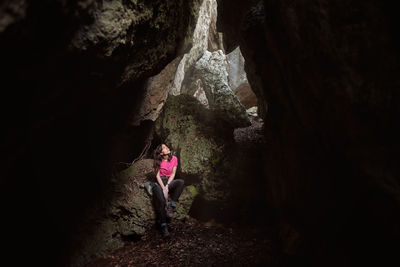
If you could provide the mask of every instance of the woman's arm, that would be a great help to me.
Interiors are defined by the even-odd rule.
[[[169,185],[174,179],[176,172],[177,166],[173,167],[173,169],[171,175],[168,180],[167,185]]]
[[[163,190],[164,186],[164,185],[161,179],[160,175],[160,171],[159,169],[156,175],[156,176],[157,181]]]
[[[169,199],[168,198],[168,188],[166,185],[165,187],[161,179],[160,174],[160,173],[159,169],[156,175],[157,182],[158,182],[162,189],[164,197],[165,197],[165,200]]]

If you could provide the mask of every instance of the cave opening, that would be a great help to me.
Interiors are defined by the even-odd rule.
[[[165,69],[147,81],[144,99],[138,110],[142,117],[133,116],[131,133],[143,133],[143,138],[134,138],[130,135],[125,136],[131,140],[141,140],[146,139],[146,143],[136,144],[141,150],[136,150],[135,159],[129,159],[132,163],[142,160],[152,160],[154,149],[163,142],[173,149],[173,154],[183,159],[183,167],[178,165],[178,175],[184,179],[187,186],[195,186],[201,193],[194,200],[188,214],[202,222],[215,221],[219,223],[247,225],[255,224],[259,226],[272,221],[272,213],[268,215],[264,191],[265,183],[263,165],[265,141],[263,135],[263,121],[258,114],[258,101],[246,77],[243,58],[238,47],[227,55],[216,43],[213,49],[208,39],[208,47],[189,65],[181,68],[186,62],[185,57],[193,56],[189,53],[169,63]],[[218,189],[208,188],[202,183],[203,175],[228,181],[226,185],[213,181]],[[186,162],[192,157],[197,158],[200,163],[211,167],[192,166]],[[129,167],[129,163],[120,162],[116,165],[119,171]],[[196,140],[200,141],[200,146],[206,144],[205,148],[196,148]],[[208,197],[201,196],[207,189],[211,192]],[[201,172],[190,170],[190,168],[201,168]],[[223,34],[218,32],[218,38],[222,40]],[[120,145],[126,149],[126,140]],[[173,125],[167,120],[175,120]],[[199,46],[200,41],[192,46]],[[128,154],[134,154],[131,149]]]
[[[257,111],[258,101],[247,79],[244,67],[244,59],[238,46],[225,56],[223,44],[223,33],[216,31],[217,13],[216,1],[204,1],[194,33],[195,39],[189,51],[182,56],[174,59],[158,74],[149,78],[143,87],[142,102],[138,104],[130,118],[125,132],[115,136],[111,149],[114,171],[122,171],[138,160],[151,160],[153,151],[159,143],[164,143],[173,148],[176,155],[184,158],[184,163],[178,166],[178,174],[185,179],[186,185],[199,187],[199,191],[214,190],[208,197],[197,196],[189,214],[194,217],[203,221],[213,220],[248,223],[253,221],[260,225],[270,218],[265,212],[265,197],[262,191],[265,184],[263,169],[263,122]],[[192,169],[200,167],[186,163],[191,153],[191,149],[196,159],[213,168],[201,167],[201,171],[197,172]],[[211,181],[212,185],[202,184],[202,174],[222,180],[229,180],[228,187],[222,183]],[[180,118],[174,127],[164,122],[171,115]],[[220,198],[226,198],[228,194],[231,201],[220,201],[218,194],[225,190],[230,192],[222,193]],[[165,107],[171,101],[170,115],[163,114]],[[199,140],[204,147],[196,148],[192,140]],[[177,104],[185,112],[172,110]],[[188,96],[195,98],[197,102],[184,98]],[[222,166],[230,161],[232,167]],[[246,211],[245,216],[237,210]],[[190,133],[192,130],[201,134]],[[200,127],[192,127],[196,123]]]
[[[6,247],[2,252],[2,260],[22,265],[83,266],[91,262],[92,266],[150,264],[171,266],[171,259],[184,266],[225,265],[314,266],[353,266],[357,265],[398,266],[400,241],[398,139],[399,134],[399,65],[397,4],[386,1],[303,1],[165,0],[143,1],[109,0],[52,1],[14,0],[0,3],[1,119],[3,127],[0,196],[2,205],[1,236]],[[153,179],[152,152],[157,144],[166,142],[179,159],[178,173],[186,182],[174,220],[170,222],[173,239],[161,244],[146,183]],[[239,50],[245,60],[245,73],[257,98],[244,93],[249,87],[229,64]]]
[[[217,15],[215,1],[204,1],[205,10],[200,12],[199,18],[204,18],[194,29],[194,36],[198,36],[191,48],[183,55],[170,61],[165,68],[147,80],[143,87],[142,102],[137,106],[129,119],[127,130],[123,135],[116,135],[113,146],[115,171],[125,177],[116,179],[132,179],[144,184],[154,180],[154,176],[151,172],[151,162],[154,149],[163,142],[173,149],[173,154],[179,158],[177,177],[184,179],[187,189],[184,190],[182,203],[185,207],[184,222],[191,218],[210,226],[253,228],[264,232],[262,238],[267,238],[264,231],[273,225],[275,219],[273,210],[268,207],[265,191],[266,184],[264,168],[264,152],[266,145],[264,135],[263,119],[258,113],[258,100],[247,79],[244,67],[245,63],[239,45],[226,55],[223,44],[223,33],[216,31],[216,21]],[[140,170],[136,175],[135,168]]]

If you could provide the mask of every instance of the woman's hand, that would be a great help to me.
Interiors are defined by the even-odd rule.
[[[168,185],[167,185],[163,187],[163,192],[166,202],[168,199]]]

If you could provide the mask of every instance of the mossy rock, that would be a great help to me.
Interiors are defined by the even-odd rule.
[[[85,262],[94,257],[99,257],[107,254],[116,249],[121,248],[124,244],[123,237],[133,235],[141,235],[155,224],[155,215],[151,197],[145,191],[143,184],[149,181],[150,174],[153,172],[153,159],[144,159],[135,163],[119,173],[115,178],[112,190],[113,196],[105,206],[100,216],[95,216],[90,220],[95,221],[92,225],[90,229],[81,229],[82,234],[87,236],[79,247],[80,252],[77,256],[77,262]],[[174,218],[179,220],[185,218],[188,214],[194,200],[197,194],[196,188],[192,185],[185,187],[179,200]]]
[[[218,163],[215,159],[221,158],[221,154],[225,145],[214,129],[212,123],[213,118],[212,113],[207,110],[193,97],[186,95],[181,95],[177,96],[170,96],[167,101],[162,112],[156,122],[156,135],[162,140],[176,150],[178,155],[180,166],[180,170],[183,174],[200,176],[217,167]],[[209,124],[206,124],[207,120]]]
[[[192,177],[192,181],[199,191],[200,194],[206,199],[221,200],[227,198],[229,183],[224,176],[221,170],[226,164],[224,164],[227,146],[231,143],[226,137],[220,134],[217,124],[222,124],[213,114],[213,112],[207,109],[197,101],[194,97],[187,95],[179,95],[177,96],[169,96],[162,112],[156,122],[155,127],[156,136],[165,143],[169,145],[175,150],[179,160],[179,171],[183,177],[187,176]],[[227,129],[232,131],[232,128]]]
[[[195,186],[191,185],[184,187],[182,194],[179,199],[179,203],[177,206],[174,218],[179,220],[183,219],[187,216],[190,209],[195,198],[198,194],[198,192]]]

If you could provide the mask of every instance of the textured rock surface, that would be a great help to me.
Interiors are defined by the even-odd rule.
[[[231,124],[237,127],[248,125],[244,112],[237,100],[228,90],[224,89],[228,83],[226,70],[229,70],[232,77],[232,83],[237,86],[241,83],[245,83],[248,85],[244,69],[244,61],[239,49],[237,49],[231,53],[231,63],[227,65],[223,52],[217,52],[217,50],[222,48],[222,36],[216,31],[217,9],[217,4],[215,0],[204,0],[200,7],[198,19],[194,30],[192,43],[194,44],[190,51],[181,58],[177,58],[172,62],[159,74],[149,79],[146,86],[146,91],[144,100],[141,104],[139,112],[135,112],[133,116],[133,125],[139,125],[142,120],[155,120],[159,114],[169,93],[172,95],[178,95],[188,91],[207,107],[211,106],[213,110],[220,114],[221,118],[227,121],[238,121]],[[193,82],[185,87],[192,87],[181,92],[182,83],[185,77]],[[189,70],[195,65],[198,70],[195,76],[199,80],[193,80],[191,76],[194,72]],[[210,56],[206,49],[216,52],[212,54],[214,59],[208,62],[204,57]],[[211,91],[210,86],[214,87],[218,80],[220,80],[218,87],[220,89]],[[248,95],[244,96],[243,87],[240,95],[248,104]],[[210,79],[208,69],[213,73],[214,77]],[[212,99],[207,99],[207,94]]]
[[[81,26],[75,33],[71,41],[71,49],[81,51],[96,48],[97,55],[101,57],[108,57],[113,55],[121,60],[128,60],[118,84],[129,82],[130,79],[136,80],[144,74],[152,71],[151,63],[157,60],[161,61],[174,53],[178,49],[174,44],[174,38],[185,38],[185,42],[180,49],[185,50],[194,44],[190,27],[186,31],[185,26],[193,26],[187,23],[177,24],[171,24],[171,17],[175,16],[184,18],[180,12],[189,12],[189,19],[196,21],[198,9],[196,1],[185,3],[181,1],[172,2],[168,1],[159,1],[155,3],[149,3],[134,1],[130,1],[124,2],[120,0],[98,2],[94,0],[87,12],[88,12],[91,18],[91,22]],[[158,47],[148,47],[149,44],[160,40],[161,35],[166,42],[160,42]],[[141,45],[147,47],[147,49],[140,49]],[[152,31],[160,34],[150,35]],[[138,59],[142,59],[139,65]],[[139,34],[140,38],[136,38]]]
[[[200,6],[198,19],[193,34],[193,45],[189,52],[184,55],[178,67],[170,94],[175,95],[179,95],[181,91],[181,87],[187,70],[191,66],[200,58],[207,49],[209,41],[209,36],[210,26],[211,22],[216,23],[216,15],[217,17],[216,8],[217,4],[216,0],[204,0],[201,6]]]
[[[399,6],[388,1],[379,2],[373,1],[271,1],[265,0],[252,8],[253,1],[219,1],[218,30],[225,33],[224,38],[228,52],[239,44],[245,60],[247,77],[260,101],[259,106],[265,120],[268,155],[265,159],[266,194],[269,204],[277,210],[282,221],[289,222],[292,233],[296,233],[295,239],[301,243],[297,250],[291,247],[290,235],[282,239],[292,253],[308,253],[309,249],[314,251],[312,258],[315,265],[324,265],[329,261],[332,266],[363,264],[388,265],[393,261],[397,263],[396,252],[399,248],[400,233],[399,202],[399,168],[395,162],[398,157],[399,113],[399,54],[395,11]]]
[[[222,51],[219,50],[212,53],[207,50],[200,59],[194,64],[193,69],[188,72],[187,77],[182,88],[182,93],[190,95],[194,95],[195,91],[197,90],[199,81],[206,94],[209,106],[219,120],[223,121],[233,128],[249,126],[250,123],[246,114],[245,109],[229,87],[228,82],[228,75],[227,71],[226,58]]]
[[[156,76],[152,77],[147,81],[145,97],[138,112],[133,113],[132,125],[139,125],[142,120],[150,120],[154,121],[158,116],[162,108],[169,93],[173,95],[179,95],[182,82],[189,67],[194,64],[201,55],[207,50],[207,46],[215,46],[222,45],[221,40],[217,39],[219,35],[212,30],[216,30],[217,7],[216,0],[204,0],[200,6],[193,34],[191,36],[190,43],[193,44],[189,51],[182,56],[184,57],[179,57],[166,66],[164,70]]]
[[[222,200],[226,199],[229,192],[229,181],[220,177],[223,172],[224,168],[223,164],[226,159],[226,147],[230,140],[218,133],[217,125],[221,123],[214,116],[213,112],[207,109],[193,97],[188,95],[169,96],[163,111],[156,122],[156,133],[159,139],[170,145],[175,150],[180,161],[179,170],[180,175],[190,184],[194,184],[198,188],[201,196],[208,200]]]
[[[159,74],[148,79],[146,86],[144,100],[140,103],[140,107],[139,111],[133,114],[132,125],[136,126],[140,125],[140,121],[148,120],[155,121],[159,115],[171,89],[173,85],[173,78],[175,75],[177,67],[182,57],[178,57],[166,66]]]

